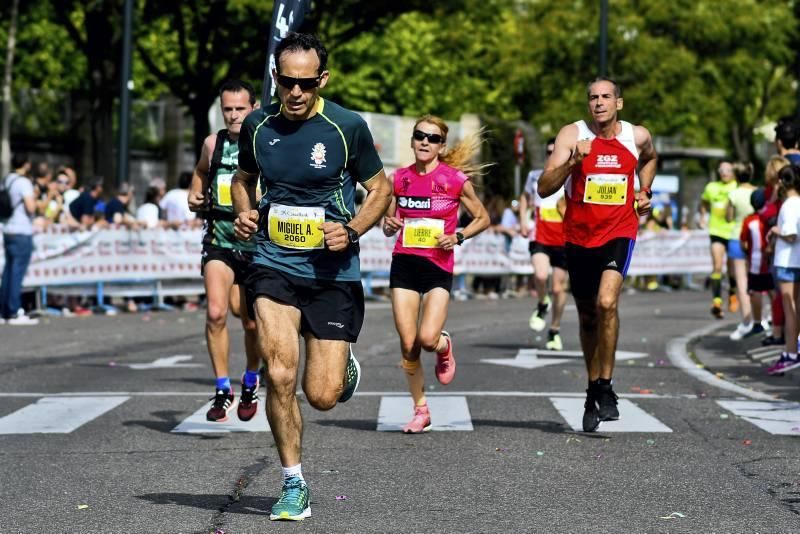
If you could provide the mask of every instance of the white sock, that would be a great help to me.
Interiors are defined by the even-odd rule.
[[[304,480],[301,469],[301,464],[297,464],[297,465],[289,467],[282,467],[282,473],[284,480],[292,477],[296,477],[300,478],[303,482]]]

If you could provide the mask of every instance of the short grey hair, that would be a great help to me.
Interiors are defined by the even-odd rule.
[[[609,82],[613,84],[614,90],[615,98],[622,98],[622,89],[620,85],[614,80],[610,78],[604,77],[597,77],[587,84],[587,97],[590,95],[591,87],[595,84],[599,82]]]

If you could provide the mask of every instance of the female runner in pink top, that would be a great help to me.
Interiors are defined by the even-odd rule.
[[[386,236],[399,234],[393,254],[390,276],[394,317],[401,344],[402,364],[414,403],[414,416],[403,431],[407,433],[418,433],[430,430],[431,420],[424,393],[424,376],[420,361],[420,349],[436,353],[435,375],[441,384],[450,384],[456,371],[451,337],[443,328],[446,320],[454,267],[453,249],[465,240],[476,235],[488,227],[489,218],[468,177],[479,175],[483,166],[469,163],[482,142],[480,136],[465,140],[446,151],[447,124],[438,117],[427,115],[419,119],[414,127],[411,143],[416,162],[408,167],[397,170],[392,178],[394,195],[384,220],[383,231]],[[460,232],[456,231],[459,207],[462,203],[474,219]]]

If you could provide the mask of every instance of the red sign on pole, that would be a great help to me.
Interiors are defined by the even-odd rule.
[[[517,129],[514,138],[514,154],[517,164],[521,165],[524,161],[525,150],[524,149],[524,137],[521,129]]]

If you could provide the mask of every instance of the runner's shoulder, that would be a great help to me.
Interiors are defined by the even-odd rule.
[[[367,127],[367,123],[363,117],[357,113],[325,98],[322,110],[323,115],[343,129]]]
[[[249,113],[242,123],[242,128],[250,131],[254,130],[257,126],[263,122],[270,116],[275,115],[280,113],[280,105],[278,102],[262,108],[255,109]]]

